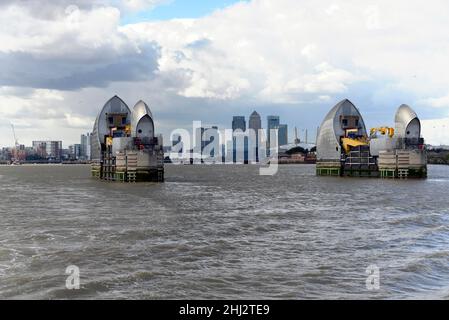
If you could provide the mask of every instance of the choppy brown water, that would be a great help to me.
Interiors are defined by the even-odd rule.
[[[163,184],[123,184],[102,182],[90,179],[89,166],[38,166],[0,167],[0,298],[64,299],[73,298],[200,299],[229,299],[370,298],[387,299],[400,298],[449,298],[449,167],[431,166],[428,180],[404,181],[315,177],[314,166],[282,166],[275,177],[261,177],[254,166],[167,166],[166,171],[167,182]],[[81,290],[65,290],[65,268],[70,265],[79,266],[81,274]],[[380,268],[380,291],[369,291],[366,287],[366,268],[373,263]]]

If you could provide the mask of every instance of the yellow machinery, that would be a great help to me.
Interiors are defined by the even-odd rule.
[[[113,141],[113,137],[109,136],[107,137],[106,138],[106,145],[108,146],[112,146]]]
[[[378,131],[381,135],[387,135],[391,138],[393,137],[395,132],[394,128],[386,127],[382,127],[378,128],[373,128],[370,130],[370,134],[371,136],[375,135]]]
[[[125,131],[125,132],[127,136],[131,136],[131,126],[129,123],[127,126],[126,124]]]
[[[349,152],[352,147],[363,146],[368,145],[368,143],[366,137],[356,137],[357,133],[358,133],[358,129],[349,129],[345,130],[345,136],[342,140],[342,145],[345,152],[345,153],[349,153]]]
[[[362,139],[344,138],[342,138],[342,142],[343,148],[346,153],[349,153],[351,147],[364,146],[368,145],[368,143]]]

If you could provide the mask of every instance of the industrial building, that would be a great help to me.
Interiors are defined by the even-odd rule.
[[[337,104],[325,117],[318,131],[317,142],[317,175],[350,176],[394,178],[425,178],[427,174],[427,152],[425,147],[424,140],[421,136],[421,124],[417,115],[408,105],[401,105],[396,112],[394,128],[388,127],[372,128],[368,135],[365,123],[359,111],[350,101],[346,99]]]
[[[164,181],[164,161],[162,135],[156,136],[154,132],[154,122],[152,114],[147,104],[140,100],[131,111],[124,101],[117,96],[113,96],[102,108],[95,122],[91,139],[92,175],[97,178],[111,181],[132,182],[147,181],[160,182]]]

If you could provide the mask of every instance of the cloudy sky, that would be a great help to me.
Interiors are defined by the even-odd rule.
[[[190,128],[193,119],[230,128],[233,115],[248,115],[256,109],[265,120],[267,115],[278,114],[290,127],[290,139],[295,125],[302,136],[308,128],[311,137],[329,109],[341,99],[348,98],[359,107],[368,126],[393,125],[394,112],[400,104],[407,103],[417,111],[424,124],[424,136],[431,144],[449,144],[449,8],[447,0],[382,0],[370,1],[348,0],[254,0],[242,1],[204,0],[0,0],[0,146],[14,145],[10,122],[15,125],[20,143],[29,145],[33,139],[62,139],[66,145],[79,142],[80,133],[91,131],[96,114],[111,96],[118,94],[132,107],[140,98],[148,102],[156,119],[157,130],[166,136],[175,128]]]

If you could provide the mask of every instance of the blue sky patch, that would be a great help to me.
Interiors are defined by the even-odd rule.
[[[121,22],[122,25],[148,21],[152,21],[167,20],[179,18],[198,18],[209,14],[218,9],[222,9],[239,2],[246,2],[248,1],[236,0],[209,0],[205,1],[183,0],[173,0],[163,4],[159,5],[151,10],[143,11],[137,13],[124,15]]]

